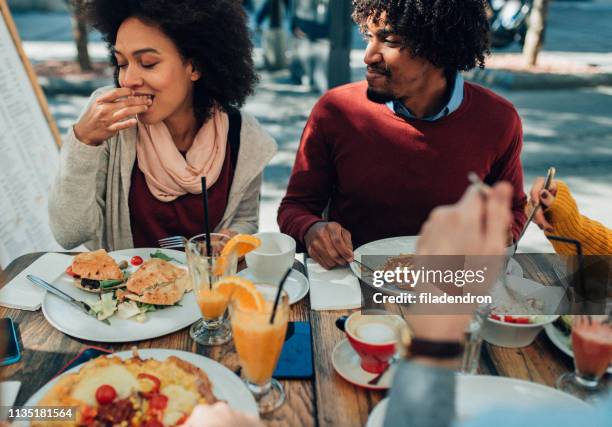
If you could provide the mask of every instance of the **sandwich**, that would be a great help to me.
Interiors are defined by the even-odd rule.
[[[97,251],[82,253],[76,256],[67,272],[74,278],[75,286],[83,290],[96,293],[122,286],[125,279],[124,273],[117,262],[103,249]]]
[[[117,298],[122,301],[127,299],[141,303],[155,305],[173,305],[182,299],[184,293],[190,291],[192,287],[191,282],[186,271],[164,260],[156,258],[153,258],[143,263],[141,267],[128,278],[126,285],[126,289],[117,291]]]

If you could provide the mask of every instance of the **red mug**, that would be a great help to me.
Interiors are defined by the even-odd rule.
[[[350,344],[360,357],[361,367],[366,371],[371,373],[378,374],[386,370],[389,365],[389,361],[397,352],[397,344],[400,338],[401,329],[406,327],[406,323],[400,316],[394,315],[382,315],[378,314],[368,315],[359,312],[355,312],[348,316],[342,316],[336,320],[336,326],[345,333]]]

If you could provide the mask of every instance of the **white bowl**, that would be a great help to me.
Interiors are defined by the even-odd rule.
[[[488,318],[484,321],[482,331],[483,339],[490,343],[501,347],[514,348],[520,348],[530,345],[535,339],[544,326],[555,321],[560,316],[556,315],[546,316],[546,320],[538,323],[522,324],[515,324]]]

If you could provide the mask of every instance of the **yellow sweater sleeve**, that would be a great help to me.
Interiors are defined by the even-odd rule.
[[[545,211],[545,215],[548,221],[553,227],[553,231],[551,234],[580,241],[584,255],[608,255],[612,254],[612,231],[600,223],[590,219],[580,214],[575,200],[571,194],[567,185],[561,181],[557,181],[557,192],[554,203]],[[571,255],[575,254],[575,246],[571,244],[550,240],[556,252],[562,255]]]

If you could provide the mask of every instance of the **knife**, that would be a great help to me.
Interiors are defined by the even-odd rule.
[[[44,289],[58,297],[66,302],[70,303],[72,306],[102,322],[110,326],[110,321],[107,319],[102,320],[98,319],[97,315],[91,312],[91,306],[85,302],[77,300],[63,291],[47,282],[41,278],[33,275],[27,275],[26,278],[36,285]]]

